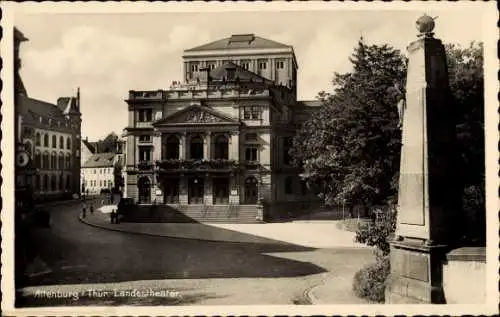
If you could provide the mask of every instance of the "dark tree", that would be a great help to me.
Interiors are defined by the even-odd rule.
[[[368,208],[375,205],[384,205],[396,194],[400,152],[400,130],[398,126],[397,96],[389,91],[396,85],[404,87],[405,69],[405,59],[399,51],[387,45],[366,45],[361,38],[350,60],[353,65],[353,72],[342,74],[335,73],[333,81],[334,94],[320,93],[319,98],[324,102],[322,108],[305,123],[294,139],[291,153],[297,165],[302,165],[308,185],[320,195],[327,203],[345,203],[350,206],[362,205]]]

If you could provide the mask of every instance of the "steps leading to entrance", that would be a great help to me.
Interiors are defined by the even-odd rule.
[[[140,205],[129,211],[123,220],[125,222],[158,222],[181,223],[203,222],[208,223],[260,223],[256,220],[257,212],[257,205],[193,205]]]

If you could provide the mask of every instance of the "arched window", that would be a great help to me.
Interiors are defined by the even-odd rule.
[[[48,191],[50,190],[49,185],[49,180],[48,175],[44,175],[43,178],[43,187],[44,191]]]
[[[71,176],[68,174],[66,177],[66,189],[69,191],[71,188]]]
[[[53,169],[57,169],[57,156],[56,152],[52,152],[51,159],[51,167],[49,168]]]
[[[43,155],[42,165],[44,169],[48,169],[50,168],[49,153],[47,152],[46,151]]]
[[[179,157],[179,140],[176,135],[171,135],[166,139],[165,152],[163,156],[167,159],[178,159]]]
[[[66,167],[67,169],[71,169],[71,155],[67,154],[66,159]]]
[[[190,141],[190,158],[193,159],[203,159],[203,139],[199,136],[193,136]]]
[[[34,163],[35,163],[35,167],[38,168],[42,168],[42,161],[41,154],[38,150],[35,154]]]
[[[64,188],[64,179],[63,175],[60,175],[59,178],[59,184],[58,189],[62,191]]]
[[[41,135],[38,131],[36,134],[36,138],[35,142],[36,146],[41,146]]]
[[[66,147],[69,151],[71,148],[71,139],[69,136],[66,141]]]
[[[64,153],[60,152],[58,158],[58,163],[59,169],[64,169],[66,168],[65,163],[65,158]]]
[[[64,140],[63,136],[60,136],[59,141],[59,147],[60,149],[64,149]]]
[[[293,178],[289,176],[285,178],[285,194],[289,195],[292,194],[293,194]]]
[[[53,135],[52,138],[52,148],[57,148],[57,139],[56,135]]]
[[[44,137],[44,147],[49,147],[49,138],[48,134],[45,134]]]
[[[256,178],[254,177],[248,177],[245,181],[244,185],[244,189],[245,203],[248,204],[256,204],[258,200],[258,182]]]
[[[215,149],[214,158],[217,159],[228,159],[228,155],[229,149],[228,139],[223,135],[219,135],[215,140],[215,146],[214,151]]]
[[[54,175],[51,176],[51,181],[50,188],[52,191],[56,190],[56,176]]]

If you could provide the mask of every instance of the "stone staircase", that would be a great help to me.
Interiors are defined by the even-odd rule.
[[[193,204],[189,205],[171,204],[167,205],[157,205],[153,207],[150,205],[140,205],[128,214],[123,220],[125,222],[155,222],[178,223],[202,222],[207,223],[260,223],[256,220],[257,212],[257,205],[211,205]]]

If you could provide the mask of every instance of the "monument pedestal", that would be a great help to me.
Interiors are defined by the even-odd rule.
[[[391,248],[390,256],[391,266],[391,272],[385,294],[386,302],[393,304],[446,303],[445,299],[442,280],[443,272],[443,265],[447,251],[447,247],[443,245],[429,246],[423,245],[418,242],[402,241],[391,241]]]

